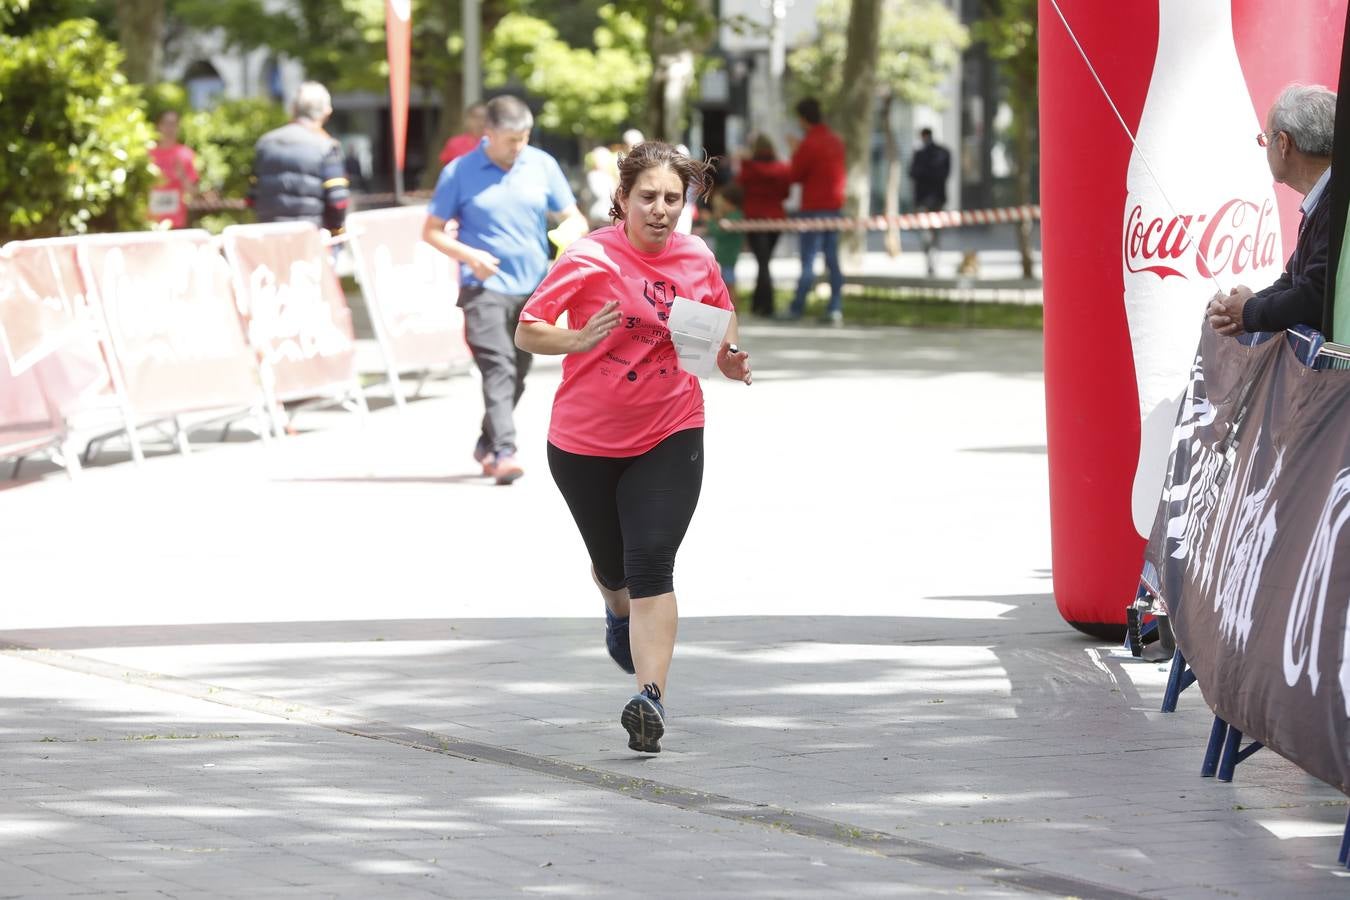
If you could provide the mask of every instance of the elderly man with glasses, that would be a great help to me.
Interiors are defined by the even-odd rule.
[[[1269,112],[1266,131],[1256,135],[1257,144],[1265,149],[1268,165],[1276,183],[1287,184],[1304,196],[1297,244],[1283,274],[1270,286],[1256,293],[1240,284],[1227,293],[1216,293],[1207,307],[1208,324],[1221,334],[1232,337],[1248,332],[1277,331],[1303,323],[1321,330],[1328,261],[1331,204],[1328,190],[1335,121],[1336,94],[1324,87],[1293,84],[1283,90]]]

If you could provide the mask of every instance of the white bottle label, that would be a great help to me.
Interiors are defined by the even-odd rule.
[[[1121,246],[1125,304],[1139,397],[1141,436],[1132,496],[1133,521],[1139,534],[1147,538],[1157,509],[1179,401],[1186,385],[1210,296],[1241,284],[1258,291],[1276,280],[1283,264],[1278,212],[1269,167],[1255,137],[1261,129],[1235,52],[1229,0],[1159,0],[1159,47],[1128,173]]]

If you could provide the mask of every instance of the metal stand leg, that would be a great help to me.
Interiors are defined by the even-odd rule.
[[[1187,665],[1183,655],[1178,648],[1174,653],[1167,684],[1161,708],[1161,712],[1168,713],[1175,712],[1177,703],[1180,693],[1194,683],[1196,679],[1193,671]]]
[[[186,455],[190,454],[190,448],[186,430],[185,430],[179,417],[175,416],[172,420],[172,424],[174,431],[174,441],[177,448],[181,454]]]
[[[1214,777],[1217,770],[1221,752],[1228,730],[1228,724],[1216,715],[1212,726],[1211,733],[1202,764],[1201,777]]]
[[[1348,814],[1346,825],[1342,840],[1338,858],[1338,862],[1350,869],[1350,814]]]
[[[1240,747],[1242,732],[1238,729],[1230,725],[1224,745],[1217,776],[1218,781],[1231,782],[1237,765],[1249,757],[1263,746],[1260,742],[1254,741],[1245,748]]]

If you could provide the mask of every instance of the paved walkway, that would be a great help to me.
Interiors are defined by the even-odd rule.
[[[604,656],[600,610],[575,531],[541,461],[556,361],[543,361],[521,406],[527,476],[507,489],[484,483],[470,460],[478,402],[472,377],[441,381],[404,413],[378,408],[363,430],[348,413],[304,413],[285,445],[205,444],[194,455],[94,466],[74,485],[58,474],[0,487],[0,709],[0,897],[104,896],[491,897],[524,895],[722,897],[934,896],[1225,897],[1343,896],[1348,884],[1334,862],[1346,799],[1266,750],[1245,763],[1229,786],[1196,775],[1210,718],[1194,689],[1174,716],[1157,713],[1165,671],[1077,635],[1057,615],[1051,594],[1039,335],[750,325],[743,341],[758,366],[755,386],[710,383],[705,492],[676,575],[684,620],[669,692],[670,730],[659,757],[630,754],[616,716],[632,685]]]

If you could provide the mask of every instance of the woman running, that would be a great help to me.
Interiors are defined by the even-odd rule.
[[[734,348],[738,336],[734,309],[714,256],[700,239],[674,231],[688,195],[707,192],[710,168],[662,142],[649,141],[639,144],[619,162],[620,178],[610,215],[615,224],[595,231],[571,245],[524,306],[515,335],[517,347],[530,353],[564,355],[562,381],[555,397],[547,451],[551,472],[578,526],[592,563],[592,576],[606,605],[606,641],[610,656],[624,670],[637,676],[638,691],[620,713],[632,750],[657,753],[665,730],[663,699],[679,620],[673,583],[674,560],[698,501],[703,473],[703,395],[697,378],[680,368],[667,323],[676,296],[732,311],[731,323],[716,360],[725,377],[751,384],[748,355]],[[567,328],[554,324],[566,312]]]

